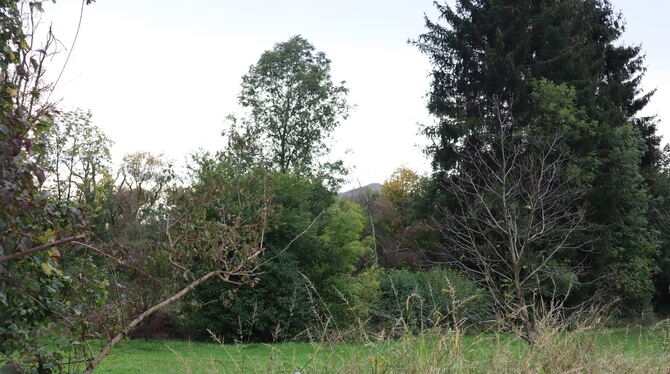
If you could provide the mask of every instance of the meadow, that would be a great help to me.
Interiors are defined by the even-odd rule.
[[[576,331],[559,333],[554,330],[541,332],[535,345],[531,346],[514,336],[501,334],[484,334],[460,336],[453,332],[427,333],[422,336],[409,336],[394,340],[370,340],[363,343],[351,343],[331,344],[323,343],[223,344],[200,342],[151,340],[130,340],[118,345],[95,372],[100,373],[326,373],[665,373],[670,373],[670,323],[664,322],[651,327]]]

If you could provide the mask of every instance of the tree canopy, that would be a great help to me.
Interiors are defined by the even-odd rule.
[[[327,153],[328,147],[324,141],[339,124],[340,120],[347,118],[349,106],[346,101],[346,95],[348,91],[343,82],[338,84],[332,82],[330,68],[331,62],[323,52],[316,52],[314,46],[301,36],[295,36],[285,42],[276,44],[274,48],[263,53],[258,62],[250,67],[249,72],[242,77],[242,87],[239,96],[239,101],[242,106],[250,109],[251,120],[261,126],[272,162],[282,171],[309,169],[316,162],[318,157]]]

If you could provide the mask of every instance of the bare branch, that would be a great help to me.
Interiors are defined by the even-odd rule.
[[[194,281],[177,293],[160,303],[153,306],[142,313],[132,321],[110,341],[107,345],[89,364],[83,374],[90,374],[101,361],[120,340],[149,316],[155,312],[165,307],[182,298],[198,286],[214,276],[222,276],[222,279],[228,280],[229,275],[221,271],[217,270],[208,273]]]
[[[81,234],[76,236],[66,238],[49,243],[45,244],[35,247],[0,258],[0,263],[8,262],[9,261],[47,249],[81,239],[83,239],[87,236],[85,234]]]

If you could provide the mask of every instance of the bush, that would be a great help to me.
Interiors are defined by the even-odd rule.
[[[266,251],[261,257],[261,262],[268,262],[259,269],[260,284],[254,288],[242,287],[232,296],[232,287],[216,282],[203,285],[187,296],[182,311],[188,326],[197,336],[206,338],[210,331],[228,341],[279,341],[310,338],[309,333],[328,327],[345,329],[367,318],[378,286],[376,273],[369,271],[367,258],[373,253],[371,238],[363,236],[364,216],[359,206],[349,201],[334,199],[334,194],[326,189],[321,181],[296,175],[277,173],[269,176],[270,193],[273,198],[273,212],[268,218],[269,224],[264,243]]]
[[[454,317],[459,320],[464,318],[471,327],[480,322],[491,319],[491,301],[484,291],[462,275],[450,269],[442,268],[435,268],[428,271],[392,270],[381,276],[380,281],[379,299],[372,309],[372,324],[378,329],[392,329],[401,328],[416,332],[431,328],[451,326],[454,322]]]
[[[203,285],[192,292],[182,310],[186,326],[193,333],[195,338],[208,339],[210,332],[227,342],[261,342],[280,341],[291,339],[313,325],[315,320],[314,305],[309,293],[305,279],[300,275],[296,262],[289,253],[285,253],[264,266],[261,281],[255,288],[245,287],[238,289],[233,296],[230,285],[214,281]]]

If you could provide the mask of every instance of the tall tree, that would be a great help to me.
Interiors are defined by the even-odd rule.
[[[592,119],[617,125],[632,120],[647,142],[644,164],[651,165],[658,157],[659,138],[656,134],[654,118],[635,116],[649,101],[653,92],[643,94],[640,85],[644,70],[640,47],[622,46],[618,41],[624,30],[622,18],[613,11],[609,0],[536,1],[532,0],[511,1],[499,0],[458,0],[455,9],[446,5],[436,4],[446,25],[426,19],[427,32],[416,41],[417,46],[428,55],[434,66],[428,109],[440,119],[437,126],[427,128],[426,134],[437,142],[432,149],[436,166],[448,170],[458,159],[452,149],[462,139],[476,134],[475,129],[482,116],[486,118],[494,117],[501,101],[502,107],[512,112],[517,123],[523,124],[533,115],[534,109],[531,99],[534,80],[543,78],[559,84],[565,83],[575,88],[577,95],[577,105],[584,108]],[[497,125],[495,120],[487,126]]]
[[[338,84],[332,82],[330,70],[331,62],[323,52],[316,52],[314,47],[305,39],[300,36],[294,36],[286,42],[276,44],[272,50],[264,52],[258,62],[250,67],[249,72],[242,77],[242,87],[239,97],[240,105],[250,109],[251,120],[262,126],[270,157],[276,166],[282,171],[309,169],[317,159],[329,150],[324,140],[338,125],[340,120],[347,117],[349,108],[346,99],[347,89],[342,82]]]
[[[112,142],[103,131],[92,123],[92,112],[77,109],[76,110],[60,113],[55,118],[53,125],[44,135],[46,147],[46,159],[44,163],[47,167],[48,171],[47,177],[57,200],[92,204],[95,184],[101,179],[103,175],[111,173],[111,158],[110,149]]]
[[[642,176],[651,173],[659,158],[658,143],[654,118],[638,116],[654,92],[643,93],[640,84],[644,71],[640,47],[621,45],[619,39],[624,30],[622,17],[614,12],[609,0],[519,1],[491,0],[458,0],[455,7],[436,4],[444,24],[426,19],[427,31],[415,43],[430,58],[434,68],[428,108],[439,120],[435,126],[427,127],[425,133],[435,142],[429,149],[437,172],[449,171],[463,161],[458,147],[463,144],[476,148],[494,145],[483,135],[500,133],[497,119],[502,114],[514,118],[513,134],[523,133],[529,136],[549,136],[559,129],[566,132],[561,150],[574,155],[577,160],[571,170],[578,173],[589,209],[586,221],[598,228],[593,250],[598,254],[581,260],[593,270],[587,277],[609,291],[608,296],[622,297],[622,310],[639,312],[648,307],[652,292],[651,279],[654,269],[651,260],[658,245],[655,233],[647,228],[648,188]],[[537,100],[549,94],[562,101]]]

